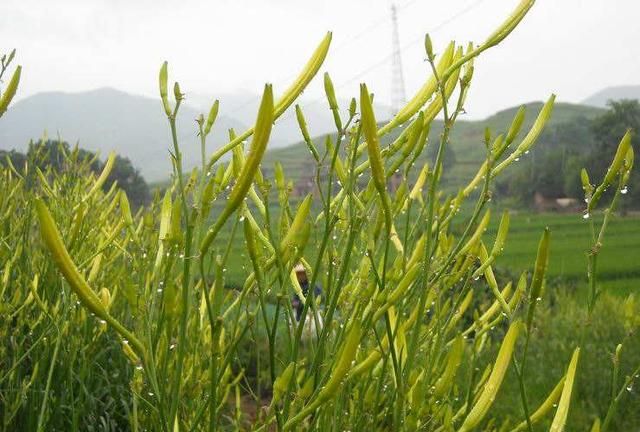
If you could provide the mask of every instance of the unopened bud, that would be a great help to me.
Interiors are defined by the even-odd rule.
[[[429,61],[433,61],[435,57],[433,51],[432,42],[430,37],[429,34],[426,34],[425,39],[425,50]]]

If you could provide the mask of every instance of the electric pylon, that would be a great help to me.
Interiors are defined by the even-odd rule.
[[[392,115],[395,115],[406,102],[406,97],[405,88],[402,65],[398,26],[396,5],[392,3],[391,8],[392,32],[392,42],[391,87],[391,103]]]

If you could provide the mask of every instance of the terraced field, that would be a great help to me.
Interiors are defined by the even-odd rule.
[[[549,226],[552,233],[552,242],[548,273],[549,277],[558,277],[577,283],[578,288],[586,283],[586,253],[589,247],[590,229],[590,221],[582,219],[581,214],[549,214],[519,213],[512,215],[510,232],[503,255],[498,261],[498,266],[516,272],[531,268],[535,259],[536,245],[545,226]],[[640,222],[640,217],[634,215],[625,217],[613,216],[605,236],[598,263],[600,280],[601,285],[608,290],[622,294],[637,291],[640,287]],[[495,219],[490,229],[496,230],[499,217]]]

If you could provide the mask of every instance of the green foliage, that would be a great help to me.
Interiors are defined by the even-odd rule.
[[[125,191],[132,204],[137,207],[143,205],[148,204],[150,200],[150,192],[149,187],[137,168],[134,167],[128,158],[117,155],[115,159],[114,166],[103,187],[105,189],[110,188],[114,182],[118,184],[119,188]],[[102,165],[95,173],[101,171],[103,167]]]
[[[106,203],[89,207],[79,204],[83,195],[95,181],[88,161],[63,152],[67,169],[60,171],[48,165],[40,178],[35,172],[35,164],[26,166],[21,178],[9,168],[1,168],[0,211],[2,215],[0,257],[2,265],[0,276],[0,384],[0,429],[5,430],[122,430],[128,427],[129,398],[122,398],[129,390],[133,372],[122,353],[120,342],[112,337],[105,326],[78,305],[47,255],[42,254],[42,246],[35,225],[34,199],[37,194],[50,195],[59,203],[55,216],[69,218],[69,223],[63,231],[72,255],[88,257],[100,252],[106,265],[100,270],[105,280],[118,278],[127,267],[124,261],[111,261],[112,254],[108,250],[100,251],[102,245],[85,241],[87,232],[104,224],[98,213],[104,211]],[[35,186],[26,185],[29,178],[34,178]]]
[[[500,197],[509,197],[516,198],[520,206],[529,207],[533,204],[533,195],[537,192],[548,198],[573,197],[579,197],[583,194],[578,174],[580,169],[584,164],[586,154],[590,154],[596,145],[591,129],[592,121],[586,117],[580,116],[571,119],[568,123],[559,123],[548,127],[541,135],[538,141],[538,145],[514,168],[513,172],[506,175],[497,185],[497,190]]]
[[[519,204],[526,207],[531,205],[533,194],[537,191],[547,198],[570,197],[576,198],[582,196],[583,192],[578,174],[581,167],[586,166],[589,172],[597,176],[604,176],[620,138],[630,128],[634,131],[640,130],[640,103],[636,100],[610,101],[608,110],[594,117],[581,116],[572,118],[568,122],[552,125],[539,137],[539,144],[511,175],[507,175],[496,185],[499,196],[516,198]],[[628,196],[623,205],[623,209],[640,207],[640,196],[637,191],[640,186],[637,176],[632,175],[627,186]],[[635,132],[632,138],[632,146],[637,149],[640,143]],[[612,194],[607,194],[610,200]]]
[[[636,100],[621,100],[619,101],[610,101],[608,111],[594,120],[592,128],[597,144],[594,152],[587,158],[586,165],[591,173],[595,175],[604,175],[611,157],[617,146],[619,139],[630,127],[633,131],[631,144],[634,149],[640,149],[640,138],[637,133],[640,129],[640,102]],[[632,175],[627,185],[628,197],[625,201],[625,206],[635,208],[640,207],[640,178],[636,175]]]
[[[48,139],[30,143],[26,155],[14,150],[8,152],[0,150],[0,165],[7,165],[7,157],[18,172],[24,174],[25,164],[29,162],[43,171],[50,167],[55,171],[61,171],[70,168],[66,155],[71,151],[68,142]],[[132,204],[137,207],[147,204],[150,199],[150,193],[148,185],[137,169],[133,166],[128,158],[116,156],[114,166],[103,186],[104,191],[108,191],[115,182],[126,192]],[[74,152],[77,159],[89,161],[90,170],[97,175],[104,169],[104,165],[94,153],[78,147]]]
[[[598,413],[604,412],[609,405],[613,388],[617,391],[625,375],[620,373],[614,386],[612,379],[613,364],[617,361],[619,370],[631,370],[640,360],[640,347],[637,343],[640,327],[640,309],[637,301],[631,296],[629,301],[609,294],[603,296],[592,316],[588,317],[579,296],[551,292],[550,297],[540,309],[536,318],[534,336],[530,345],[530,353],[528,390],[532,406],[536,406],[544,400],[557,381],[561,378],[563,371],[554,365],[565,364],[573,351],[576,341],[588,334],[581,346],[580,364],[567,430],[589,430]],[[640,422],[636,408],[640,402],[640,396],[633,386],[629,390],[625,387],[626,396],[618,409],[619,414],[611,426],[611,430],[635,430]],[[520,397],[513,373],[496,403],[496,410],[500,417],[520,419],[520,411],[518,405],[508,403]],[[622,342],[622,353],[616,361],[616,346]],[[547,430],[544,426],[537,430]]]
[[[587,347],[591,335],[584,329],[570,345],[573,355],[553,365],[560,378],[546,391],[559,388],[559,406],[534,411],[531,396],[531,345],[535,343],[541,302],[549,293],[544,280],[553,249],[549,229],[543,230],[530,283],[526,272],[514,281],[497,277],[493,267],[508,240],[509,214],[504,213],[495,243],[489,248],[485,231],[492,217],[488,205],[495,180],[531,148],[549,119],[555,98],[552,94],[521,139],[522,113],[517,113],[507,136],[484,132],[485,158],[466,187],[452,196],[441,192],[447,150],[473,78],[473,59],[508,36],[534,4],[526,0],[481,45],[458,46],[451,42],[439,57],[427,52],[432,76],[393,120],[379,127],[366,85],[342,117],[328,75],[325,84],[330,108],[335,115],[336,134],[321,147],[304,133],[316,180],[315,191],[295,206],[284,169],[278,168],[273,184],[260,167],[274,121],[295,101],[319,70],[329,48],[331,34],[326,35],[294,83],[278,98],[267,84],[255,125],[207,156],[207,138],[217,115],[197,117],[201,168],[185,174],[177,124],[183,95],[177,82],[170,93],[168,64],[164,63],[159,72],[159,89],[172,139],[173,180],[162,196],[158,193],[149,205],[132,214],[126,192],[116,186],[103,190],[116,158],[111,154],[99,175],[92,173],[91,161],[61,145],[52,165],[25,164],[21,173],[11,165],[0,169],[1,261],[0,300],[0,419],[4,430],[149,430],[176,431],[257,429],[262,430],[501,430],[516,422],[528,425],[553,418],[554,430],[562,430],[569,409],[580,349]],[[604,244],[604,234],[623,189],[618,186],[600,224],[589,213],[591,229],[585,323],[593,320],[602,293],[596,265]],[[609,403],[598,407],[603,429],[611,428],[640,367],[615,365]],[[631,169],[632,155],[624,138],[603,184],[584,186],[593,211],[599,194],[610,182],[624,183]],[[235,237],[243,238],[244,270],[240,289],[225,289]],[[517,384],[520,412],[509,418],[497,414],[496,403],[506,384]],[[295,276],[300,265],[305,269],[311,287],[322,285],[322,295],[309,290],[298,322],[290,299],[303,293]],[[419,163],[427,145],[438,148],[429,170]],[[442,131],[437,140],[427,142],[435,117],[442,116]],[[387,188],[392,175],[401,178],[397,188]]]

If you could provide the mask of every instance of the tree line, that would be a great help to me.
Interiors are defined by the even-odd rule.
[[[0,165],[7,166],[10,162],[19,173],[25,173],[27,164],[37,167],[43,172],[49,168],[59,172],[72,166],[67,159],[69,154],[75,153],[75,157],[81,160],[90,161],[90,170],[98,174],[104,169],[104,162],[99,159],[95,153],[81,148],[71,149],[69,144],[64,141],[46,139],[30,143],[25,153],[14,150],[8,151],[0,150]],[[115,181],[126,192],[129,200],[133,206],[137,207],[148,203],[150,199],[150,190],[148,185],[138,169],[134,167],[129,159],[118,155],[115,160],[114,165],[102,189],[109,190]]]
[[[608,166],[621,138],[630,127],[636,133],[640,128],[640,104],[638,100],[609,101],[608,110],[593,118],[582,116],[571,121],[548,126],[539,138],[539,143],[529,156],[514,167],[510,174],[497,184],[496,192],[500,197],[508,199],[521,206],[532,206],[534,193],[538,193],[547,198],[578,198],[584,196],[579,174],[582,167],[586,168],[591,178],[599,178],[603,176]],[[640,207],[640,177],[632,174],[625,191],[626,197],[621,203],[627,209]],[[637,150],[640,143],[640,137],[634,132],[631,145]]]

